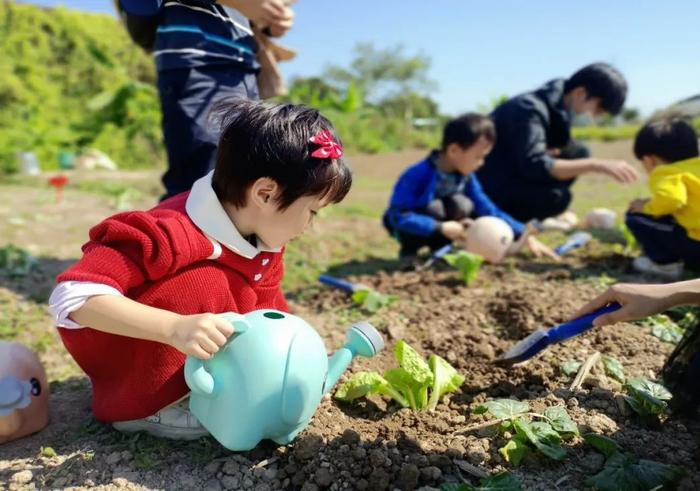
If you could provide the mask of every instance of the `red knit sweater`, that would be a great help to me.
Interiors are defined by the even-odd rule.
[[[219,258],[210,261],[214,248],[211,242],[186,214],[185,205],[188,193],[183,193],[146,212],[130,212],[119,214],[107,219],[90,230],[90,241],[83,246],[83,258],[58,277],[58,281],[83,281],[101,283],[112,286],[128,297],[144,304],[182,314],[237,312],[243,313],[262,308],[289,310],[280,288],[283,271],[282,253],[262,252],[250,260],[225,248]],[[117,421],[144,418],[182,397],[188,392],[183,373],[184,355],[170,345],[106,333],[88,327],[80,329],[59,328],[64,345],[91,380],[93,388],[93,411],[96,418],[105,421]]]

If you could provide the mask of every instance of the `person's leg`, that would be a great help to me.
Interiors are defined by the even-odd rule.
[[[678,248],[680,259],[690,268],[696,271],[700,271],[700,242],[689,237],[685,229],[678,225],[677,224],[675,234],[676,238],[675,242]]]
[[[443,198],[443,202],[445,211],[445,220],[454,220],[458,221],[466,219],[470,217],[474,211],[474,205],[471,199],[462,193],[459,193]]]
[[[668,264],[677,262],[681,260],[680,249],[681,242],[677,228],[679,228],[671,216],[667,216],[656,218],[644,214],[636,213],[627,213],[625,223],[638,242],[644,254],[653,262],[660,265]]]
[[[511,190],[508,197],[503,197],[500,208],[518,220],[524,222],[534,219],[543,220],[547,218],[557,216],[567,210],[573,198],[567,184],[559,187],[549,188],[530,188],[518,190]]]
[[[257,88],[254,83],[254,74],[242,72],[234,67],[202,67],[196,69],[170,70],[160,72],[158,83],[163,118],[162,122],[165,144],[168,157],[168,169],[162,179],[166,192],[164,199],[188,190],[196,180],[203,176],[214,166],[220,128],[211,118],[211,110],[218,103],[224,100],[238,97],[247,98],[257,98]]]

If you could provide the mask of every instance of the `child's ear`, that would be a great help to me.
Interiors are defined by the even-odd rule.
[[[255,181],[250,188],[249,193],[249,199],[252,204],[261,209],[267,208],[271,206],[276,206],[275,201],[280,191],[280,188],[277,182],[267,177],[262,177]]]

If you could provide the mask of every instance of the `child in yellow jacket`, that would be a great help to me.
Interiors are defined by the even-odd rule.
[[[650,198],[634,200],[630,205],[626,218],[626,224],[644,251],[644,255],[635,259],[633,265],[636,271],[677,279],[682,276],[684,264],[695,269],[700,268],[700,159],[698,147],[698,136],[692,126],[681,117],[665,116],[645,124],[636,135],[634,146],[635,155],[642,163],[649,175]]]

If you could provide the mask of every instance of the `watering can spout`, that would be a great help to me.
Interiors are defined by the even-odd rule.
[[[355,356],[358,355],[371,358],[385,347],[383,339],[377,330],[370,324],[366,322],[358,322],[350,327],[347,332],[347,340],[344,346],[336,351],[330,358],[328,364],[328,372],[323,391],[324,395],[330,391],[336,384],[340,377],[345,371]]]

